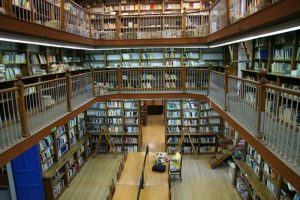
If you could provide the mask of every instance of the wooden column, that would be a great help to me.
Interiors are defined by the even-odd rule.
[[[182,92],[185,93],[186,92],[186,88],[187,74],[187,69],[185,64],[183,64],[182,71]]]
[[[228,85],[228,80],[229,70],[229,66],[227,65],[225,65],[224,72],[224,110],[227,111],[227,101]]]
[[[115,23],[116,29],[116,35],[115,39],[119,39],[120,38],[121,28],[121,15],[119,11],[117,9],[116,14],[116,19]]]
[[[60,0],[60,7],[61,21],[61,29],[62,31],[66,31],[65,24],[65,11],[64,6],[65,8],[65,4],[64,0]]]
[[[92,38],[92,29],[91,18],[91,14],[89,11],[88,18],[88,22],[89,34],[89,38]]]
[[[16,76],[17,80],[18,80],[15,86],[18,87],[18,105],[20,118],[21,124],[21,133],[22,137],[29,137],[28,124],[28,117],[26,109],[25,100],[24,83],[20,80],[22,79],[22,75],[20,74]]]
[[[117,76],[118,84],[118,93],[121,93],[122,89],[122,70],[120,66],[121,65],[118,65],[117,74],[118,78]]]
[[[92,89],[92,94],[94,98],[96,96],[95,91],[95,78],[94,69],[95,68],[91,67],[90,71],[91,73],[91,77],[92,75],[91,79]]]
[[[257,131],[255,136],[258,138],[262,138],[263,134],[264,123],[265,115],[265,102],[266,98],[265,97],[267,80],[266,77],[267,71],[266,69],[262,69],[260,73],[261,77],[259,81],[258,88],[258,92],[257,96],[258,100],[258,122]]]
[[[66,72],[65,76],[66,78],[66,84],[67,100],[67,110],[68,112],[72,111],[72,103],[71,105],[72,97],[72,85],[71,74],[69,69],[67,69]]]
[[[182,38],[185,38],[186,36],[186,24],[187,26],[186,21],[187,21],[186,18],[186,12],[185,8],[183,8],[182,19]]]
[[[3,2],[3,6],[5,10],[5,14],[12,17],[15,17],[15,15],[13,11],[12,2],[12,0],[4,0]]]
[[[231,18],[230,13],[230,8],[231,0],[226,0],[226,7],[227,21],[227,26],[228,26],[231,24],[230,19],[231,19],[230,16]]]

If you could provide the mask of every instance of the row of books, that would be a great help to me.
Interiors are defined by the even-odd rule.
[[[111,124],[116,124],[120,125],[124,122],[122,122],[122,118],[108,118],[108,123]]]
[[[122,140],[126,143],[138,143],[138,138],[136,137],[124,137],[124,140]]]
[[[177,117],[181,117],[181,112],[177,111],[167,111],[167,117],[171,118],[174,117],[174,118]]]
[[[168,102],[167,105],[167,109],[181,109],[181,102]]]
[[[135,126],[126,126],[126,124],[124,129],[126,134],[127,133],[138,133],[139,131],[139,127]]]
[[[125,111],[124,116],[127,117],[138,117],[138,112],[136,111]]]
[[[42,172],[43,173],[48,170],[52,165],[53,167],[54,161],[54,157],[52,157],[45,162],[46,163],[41,164]]]
[[[21,64],[26,63],[26,54],[24,53],[8,52],[4,52],[3,56],[2,57],[3,64]]]
[[[200,137],[200,142],[203,143],[216,143],[216,137]]]
[[[198,120],[190,120],[184,119],[183,122],[183,126],[198,126]]]
[[[258,48],[257,52],[256,50],[255,53],[255,58],[260,59],[267,60],[268,58],[269,53],[269,49],[267,48]]]
[[[172,60],[167,60],[165,65],[169,67],[171,66],[174,67],[181,67],[181,62],[180,61]]]
[[[137,126],[138,122],[138,118],[125,118],[125,124],[136,124]]]
[[[54,150],[53,146],[51,146],[45,150],[44,151],[40,153],[40,158],[41,162],[45,162],[46,161],[54,155]]]
[[[46,137],[39,142],[39,148],[41,152],[51,145],[52,145],[54,141],[52,135],[50,135]]]
[[[288,74],[291,73],[291,65],[290,63],[276,62],[272,62],[271,67],[271,72],[276,73],[284,74]]]
[[[107,107],[112,108],[121,108],[122,106],[122,102],[120,101],[108,101],[107,103]]]
[[[108,116],[117,116],[121,117],[122,115],[122,110],[120,109],[111,109],[106,112],[108,112]]]
[[[168,119],[167,121],[167,125],[181,125],[181,120],[177,119]]]
[[[199,149],[200,153],[214,153],[216,150],[215,146],[201,146]]]
[[[30,56],[30,60],[31,64],[47,64],[47,61],[45,56],[40,54],[31,54]]]
[[[273,59],[277,59],[290,60],[292,55],[292,48],[290,47],[286,48],[277,48],[273,49]]]

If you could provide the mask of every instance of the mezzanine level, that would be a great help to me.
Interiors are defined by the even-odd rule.
[[[207,69],[187,68],[177,68],[129,69],[102,70],[92,71],[72,76],[67,72],[66,77],[27,85],[23,84],[20,78],[15,87],[0,91],[1,124],[0,128],[1,156],[1,165],[6,163],[49,134],[51,127],[62,125],[65,121],[86,110],[96,102],[111,99],[124,99],[191,98],[208,101],[215,110],[232,126],[263,156],[267,158],[272,167],[288,181],[295,186],[299,186],[300,141],[298,112],[300,92],[269,85],[264,77],[265,73],[263,71],[261,80],[257,82],[228,75],[228,69],[224,74]]]

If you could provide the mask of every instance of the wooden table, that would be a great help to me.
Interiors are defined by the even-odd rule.
[[[144,152],[131,152],[133,153],[128,153],[127,159],[124,165],[124,168],[121,174],[121,176],[118,182],[118,184],[131,185],[138,185],[140,180],[145,154]]]
[[[113,200],[136,200],[138,193],[139,183],[141,176],[144,159],[145,153],[141,152],[133,152],[128,154],[127,159],[124,166],[121,176],[117,184],[115,192],[113,196]],[[168,172],[167,168],[164,173],[157,172],[153,172],[152,169],[153,164],[155,163],[154,154],[150,152],[147,156],[145,167],[144,176],[145,180],[144,189],[141,189],[140,194],[140,200],[168,200],[169,198]]]

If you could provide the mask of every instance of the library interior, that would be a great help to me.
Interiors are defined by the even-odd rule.
[[[0,200],[216,200],[300,200],[300,0],[293,0],[0,0]]]

